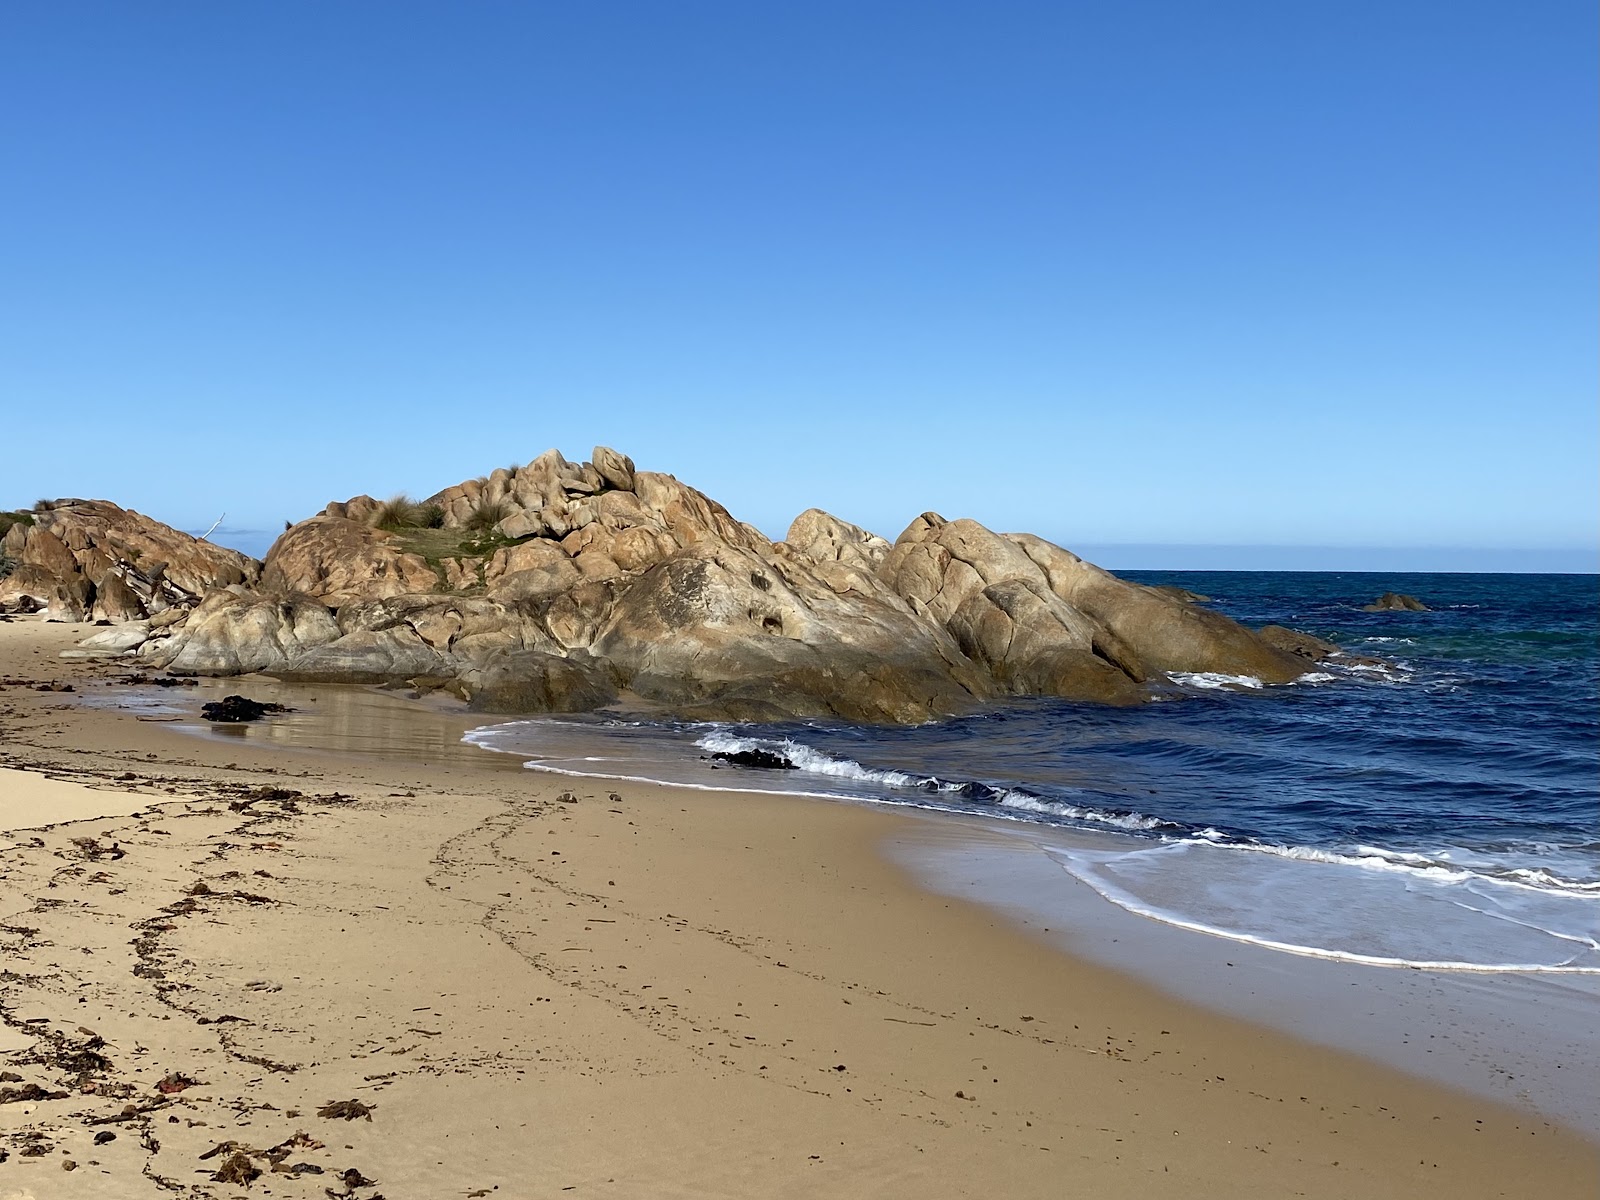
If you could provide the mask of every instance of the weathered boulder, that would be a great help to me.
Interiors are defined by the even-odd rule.
[[[837,563],[869,572],[877,572],[892,549],[888,541],[863,529],[814,507],[801,513],[792,523],[780,548],[814,567],[827,563]]]
[[[1386,592],[1370,604],[1363,606],[1362,611],[1371,612],[1405,611],[1422,612],[1431,611],[1428,606],[1414,596],[1393,592]]]
[[[581,653],[565,657],[537,650],[521,649],[498,652],[463,678],[470,697],[469,706],[473,711],[494,713],[583,712],[605,707],[619,698],[606,666]]]
[[[405,551],[396,535],[348,517],[321,515],[298,523],[277,539],[263,564],[261,585],[263,592],[311,596],[333,608],[358,599],[436,591],[442,580],[423,556]]]
[[[341,633],[332,611],[309,597],[267,597],[222,591],[210,594],[182,624],[162,630],[166,637],[152,638],[140,652],[173,675],[235,675],[279,668],[301,652],[336,640]]]
[[[1263,641],[1258,635],[1218,612],[1179,601],[1117,577],[1034,535],[1014,534],[1007,537],[1042,569],[1050,589],[1115,639],[1097,643],[1097,651],[1133,672],[1209,672],[1251,676],[1273,684],[1290,683],[1303,673],[1302,660]],[[1128,653],[1136,658],[1136,664],[1122,661]]]
[[[1095,651],[1095,639],[1104,633],[1035,578],[1017,577],[992,584],[969,595],[947,623],[962,651],[989,671],[1006,692],[1019,695],[1045,695],[1123,705],[1138,703],[1146,694],[1133,677]]]
[[[596,446],[592,453],[592,463],[594,468],[609,487],[630,492],[634,489],[635,467],[632,459],[608,447]]]
[[[404,682],[417,677],[450,676],[456,672],[449,656],[430,647],[409,629],[392,628],[380,631],[360,630],[345,634],[335,640],[298,651],[280,663],[260,668],[265,673],[286,682],[381,684]]]
[[[910,722],[964,709],[992,689],[946,634],[889,604],[868,600],[845,601],[820,581],[740,547],[703,539],[652,569],[619,595],[588,648],[611,663],[622,683],[638,695],[688,713],[713,712],[734,718],[756,719],[823,714],[874,722]]]
[[[150,638],[150,624],[145,621],[129,621],[102,630],[81,641],[78,645],[83,657],[107,655],[112,656],[132,652]]]
[[[102,574],[95,587],[90,619],[96,621],[105,620],[113,622],[140,621],[149,615],[143,602],[121,575],[114,570],[108,569]]]
[[[75,576],[69,581],[36,564],[23,562],[16,565],[0,579],[0,612],[44,612],[47,619],[80,621],[86,618],[91,596],[90,584],[80,576]]]

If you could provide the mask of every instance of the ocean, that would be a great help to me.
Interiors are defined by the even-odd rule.
[[[1162,923],[1304,956],[1448,971],[1600,975],[1600,576],[1255,572],[1121,572],[1140,582],[1177,585],[1210,597],[1206,604],[1250,625],[1278,623],[1325,637],[1383,666],[1316,666],[1298,684],[1269,688],[1244,677],[1178,675],[1163,700],[1134,709],[1110,709],[1042,699],[1009,701],[957,719],[899,729],[822,722],[736,724],[537,718],[484,725],[466,735],[478,747],[523,756],[529,769],[614,779],[647,779],[686,787],[802,794],[955,813],[991,829],[1022,822],[1093,835],[1051,843],[1063,887],[1081,883],[1125,910]],[[796,770],[734,767],[711,756],[753,748],[781,754]],[[1360,607],[1387,590],[1418,595],[1432,611],[1366,613]]]

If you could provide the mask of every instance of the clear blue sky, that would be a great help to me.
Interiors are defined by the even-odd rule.
[[[1477,0],[973,2],[408,3],[397,0],[104,3],[16,0],[0,12],[0,506],[60,495],[103,495],[179,525],[271,528],[356,492],[421,494],[555,446],[580,459],[599,441],[697,485],[773,534],[813,503],[892,536],[925,507],[1066,543],[1537,550],[1529,563],[1593,568],[1597,534],[1595,12],[1592,0],[1483,3]]]

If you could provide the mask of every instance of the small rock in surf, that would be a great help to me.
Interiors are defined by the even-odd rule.
[[[761,749],[755,749],[732,752],[714,752],[710,757],[715,760],[724,761],[737,766],[778,770],[792,770],[797,769],[793,762],[780,754]]]

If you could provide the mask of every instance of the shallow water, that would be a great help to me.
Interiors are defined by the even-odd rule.
[[[1595,752],[1600,724],[1600,614],[1595,576],[1174,573],[1136,575],[1145,582],[1175,583],[1212,597],[1212,606],[1250,624],[1279,623],[1316,633],[1386,664],[1317,667],[1289,688],[1209,674],[1174,677],[1166,701],[1127,711],[1041,700],[1011,702],[965,718],[911,728],[866,728],[825,722],[743,725],[536,719],[486,725],[466,735],[476,745],[525,757],[534,769],[722,788],[828,795],[956,812],[972,817],[1119,833],[1109,848],[1055,852],[1058,868],[1123,908],[1158,921],[1303,955],[1445,970],[1600,974],[1600,792]],[[784,754],[796,771],[728,768],[708,755],[755,747]],[[1359,606],[1391,589],[1419,595],[1434,611],[1368,614]]]

